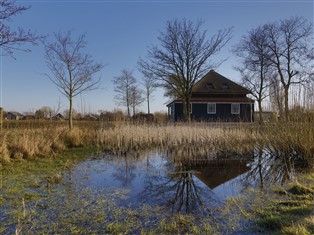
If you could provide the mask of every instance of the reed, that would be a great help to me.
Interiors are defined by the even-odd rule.
[[[289,123],[273,124],[267,125],[262,128],[260,132],[260,137],[258,143],[264,147],[270,149],[272,153],[273,151],[280,155],[295,161],[298,161],[303,164],[306,164],[308,168],[314,168],[314,126],[312,122],[287,122]]]
[[[213,156],[229,154],[236,155],[250,154],[255,150],[257,146],[268,149],[287,156],[300,156],[312,168],[314,163],[314,125],[310,122],[300,122],[296,123],[278,123],[265,125],[261,127],[250,125],[236,124],[236,125],[200,123],[185,124],[151,125],[137,125],[127,124],[112,126],[105,128],[97,128],[77,127],[70,131],[66,127],[20,128],[0,131],[0,161],[6,162],[16,158],[34,159],[37,155],[44,157],[53,155],[69,148],[82,147],[97,147],[101,150],[113,153],[124,154],[134,151],[157,149],[176,152],[188,158],[196,158],[202,156]]]
[[[255,136],[246,128],[227,128],[219,126],[209,126],[205,124],[192,125],[175,125],[159,126],[137,125],[125,125],[107,130],[103,129],[97,131],[97,144],[107,150],[122,153],[144,149],[153,149],[151,148],[184,150],[185,148],[194,149],[194,152],[202,152],[206,153],[222,151],[230,151],[240,153],[246,152],[253,149]]]
[[[70,131],[65,127],[60,127],[54,128],[51,127],[47,128],[29,128],[17,129],[3,130],[0,134],[0,161],[4,162],[8,162],[12,159],[33,159],[36,157],[44,157],[51,156],[64,150],[68,148],[75,147],[88,146],[94,144],[89,140],[94,138],[92,131],[76,128]]]

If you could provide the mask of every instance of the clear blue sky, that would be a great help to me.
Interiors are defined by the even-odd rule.
[[[220,29],[234,27],[233,38],[220,54],[212,59],[229,58],[216,71],[235,81],[240,82],[240,75],[232,69],[237,63],[236,59],[231,52],[232,46],[238,42],[240,38],[251,29],[265,23],[294,16],[303,16],[313,23],[313,0],[305,1],[291,1],[273,0],[259,1],[255,0],[249,1],[151,1],[108,1],[104,0],[92,1],[58,1],[54,0],[28,1],[16,1],[26,6],[31,5],[30,9],[14,18],[10,23],[12,28],[19,26],[25,29],[30,29],[39,34],[50,35],[50,40],[54,32],[72,30],[77,34],[86,33],[88,42],[87,51],[98,62],[106,64],[101,73],[102,79],[102,89],[84,94],[75,98],[74,107],[77,111],[96,112],[101,109],[106,110],[113,110],[116,106],[113,100],[114,94],[112,80],[114,76],[119,76],[122,69],[133,69],[135,77],[140,79],[141,75],[136,69],[138,58],[145,55],[149,45],[158,43],[157,39],[159,31],[163,31],[166,21],[175,18],[184,18],[192,20],[203,19],[205,23],[203,29],[207,30],[208,38]],[[2,57],[1,67],[2,87],[1,101],[4,110],[24,112],[35,111],[43,106],[55,107],[60,96],[63,109],[68,109],[68,101],[46,77],[40,74],[49,72],[45,63],[43,46],[39,45],[35,47],[29,45],[30,53],[16,52],[15,59],[8,57]],[[165,103],[168,99],[163,97],[163,90],[157,90],[151,109],[153,111],[166,111]],[[142,104],[141,110],[146,111],[146,103]]]

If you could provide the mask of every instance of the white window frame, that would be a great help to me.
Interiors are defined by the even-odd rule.
[[[240,103],[231,103],[231,114],[236,114],[234,115],[239,114],[240,114]],[[237,112],[234,112],[234,110],[237,110]]]
[[[172,116],[172,106],[168,106],[168,116]]]
[[[207,114],[216,114],[216,107],[216,103],[207,103]],[[214,109],[215,111],[213,112],[209,112],[209,105],[214,105]]]

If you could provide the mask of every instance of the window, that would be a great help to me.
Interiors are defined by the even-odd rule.
[[[172,116],[172,111],[173,113],[172,109],[172,106],[169,106],[168,109],[168,116]]]
[[[213,83],[207,83],[207,88],[208,90],[212,90],[216,88],[214,86]]]
[[[207,113],[210,114],[216,114],[216,103],[207,103]]]
[[[223,83],[222,85],[222,89],[225,90],[230,89],[229,85],[227,83]]]
[[[238,103],[232,103],[231,106],[231,114],[240,114],[240,104]]]
[[[192,114],[192,103],[190,103],[190,114]]]

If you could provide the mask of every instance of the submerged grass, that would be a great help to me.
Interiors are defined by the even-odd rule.
[[[311,173],[297,177],[297,180],[279,188],[275,187],[269,192],[264,192],[253,190],[244,195],[236,197],[230,198],[228,204],[228,208],[232,208],[234,213],[236,213],[243,218],[252,222],[251,227],[257,227],[254,229],[261,233],[272,234],[314,234],[314,173]]]
[[[128,190],[103,188],[92,192],[90,188],[77,186],[71,176],[71,171],[77,161],[83,157],[75,153],[68,153],[66,158],[55,158],[39,159],[35,161],[19,160],[11,168],[2,169],[0,193],[0,209],[0,234],[7,234],[202,234],[206,233],[224,234],[211,215],[203,218],[187,214],[181,214],[169,215],[162,207],[145,204],[138,208],[133,208],[122,202],[128,198]],[[62,180],[52,180],[57,174]],[[50,185],[46,184],[50,180]]]

